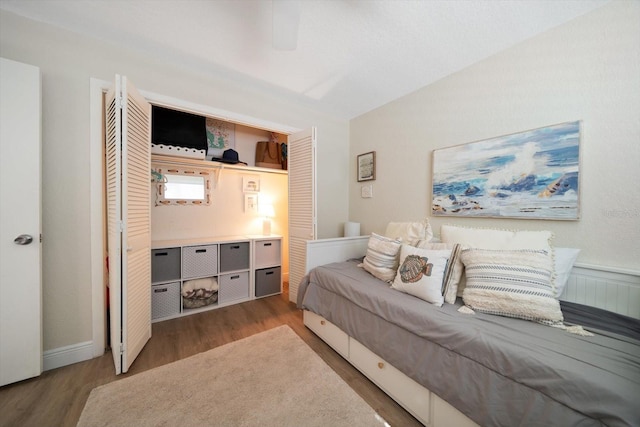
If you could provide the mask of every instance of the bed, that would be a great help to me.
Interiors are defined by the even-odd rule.
[[[297,289],[297,304],[304,312],[305,324],[424,424],[435,427],[446,426],[585,425],[640,426],[640,411],[637,406],[640,389],[640,322],[636,319],[581,304],[561,302],[565,325],[578,324],[594,335],[587,336],[530,321],[477,312],[470,314],[459,311],[465,305],[460,297],[451,304],[434,305],[407,293],[400,292],[362,268],[363,240],[344,240],[346,247],[337,238],[329,251],[307,255],[307,265],[323,264],[309,270]],[[341,262],[329,262],[341,257]]]

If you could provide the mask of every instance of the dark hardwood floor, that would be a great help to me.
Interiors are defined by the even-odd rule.
[[[83,362],[44,372],[40,377],[5,386],[0,388],[0,427],[43,427],[75,426],[91,390],[96,387],[169,363],[281,325],[288,325],[372,407],[392,426],[420,426],[421,424],[302,324],[302,312],[288,301],[288,294],[278,295],[153,324],[152,337],[127,373],[116,377],[111,353]],[[213,419],[211,425],[217,424]]]

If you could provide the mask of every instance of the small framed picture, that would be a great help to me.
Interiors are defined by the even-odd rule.
[[[243,176],[243,192],[259,192],[260,190],[260,177],[256,176]]]
[[[245,213],[258,214],[258,193],[247,193],[245,194],[245,198],[244,209]]]
[[[376,167],[375,163],[376,159],[375,157],[376,151],[365,153],[357,156],[357,178],[358,182],[367,181],[376,179]]]

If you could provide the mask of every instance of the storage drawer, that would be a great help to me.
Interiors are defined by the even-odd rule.
[[[236,243],[220,244],[220,272],[226,272],[249,269],[250,261],[249,242],[240,242]]]
[[[322,317],[310,311],[305,310],[303,313],[303,318],[304,324],[342,356],[347,360],[349,357],[349,336],[343,331]]]
[[[255,297],[261,297],[281,293],[281,267],[273,267],[271,268],[261,269],[255,271]]]
[[[184,247],[182,256],[183,264],[183,269],[182,274],[184,279],[190,278],[216,275],[218,273],[217,262],[217,245],[206,245],[204,246],[196,246]]]
[[[355,339],[350,338],[349,347],[350,350],[349,357],[350,362],[395,400],[400,403],[413,415],[426,425],[430,419],[430,392],[419,384],[379,357]]]
[[[152,270],[151,277],[152,283],[164,282],[180,280],[181,274],[180,248],[167,248],[163,249],[153,249],[151,261]]]
[[[152,286],[152,320],[159,319],[179,314],[180,312],[180,282],[174,282],[174,283],[155,285]]]
[[[271,267],[281,265],[281,241],[277,239],[275,240],[261,240],[255,242],[255,268]]]
[[[219,276],[219,304],[242,299],[247,299],[249,296],[249,272],[236,273],[226,274]]]
[[[447,402],[442,399],[434,393],[431,393],[432,406],[433,410],[433,419],[432,426],[442,426],[471,427],[480,427],[476,423],[469,418]]]

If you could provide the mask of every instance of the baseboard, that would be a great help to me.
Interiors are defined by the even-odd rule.
[[[93,341],[88,341],[67,346],[45,351],[43,354],[43,367],[44,371],[54,369],[94,358]]]

